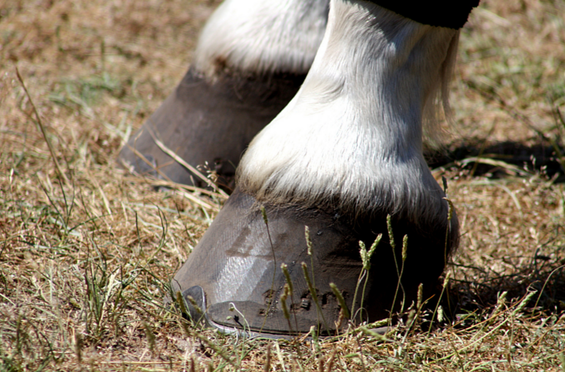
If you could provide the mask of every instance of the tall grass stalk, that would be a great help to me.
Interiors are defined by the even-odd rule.
[[[308,270],[307,264],[302,261],[301,265],[303,272],[304,277],[312,297],[312,299],[317,310],[318,320],[321,318],[323,326],[329,334],[329,328],[326,321],[318,298],[317,291],[310,277]]]
[[[309,227],[305,225],[305,238],[307,245],[307,253],[310,258],[311,272],[312,275],[310,280],[310,275],[308,274],[307,265],[302,261],[302,267],[304,276],[312,296],[313,301],[315,304],[318,316],[318,322],[321,318],[323,326],[329,334],[329,328],[322,310],[320,302],[318,301],[317,290],[315,283],[314,259],[313,256],[313,243],[311,239]]]
[[[362,261],[362,269],[360,273],[357,281],[352,303],[351,316],[351,320],[355,320],[356,317],[355,306],[359,293],[358,293],[360,285],[363,281],[363,288],[361,294],[360,303],[360,307],[358,311],[360,311],[360,322],[362,322],[362,314],[365,294],[366,288],[368,281],[369,273],[371,266],[371,259],[382,238],[382,234],[378,234],[369,250],[367,251],[364,241],[359,241],[360,252],[360,256]]]
[[[282,263],[281,265],[281,269],[285,277],[286,283],[285,283],[288,288],[289,295],[291,300],[290,311],[292,312],[296,328],[298,331],[298,323],[297,316],[295,311],[292,311],[292,303],[293,305],[295,303],[294,298],[294,288],[290,274],[286,263]]]
[[[405,302],[405,292],[402,283],[402,278],[407,257],[408,237],[406,234],[403,238],[403,242],[401,254],[401,259],[402,261],[400,271],[398,275],[397,285],[395,291],[395,293],[391,307],[391,312],[395,308],[397,296],[400,289],[402,292],[402,296],[401,307],[399,311],[401,314],[404,310]],[[392,231],[392,228],[389,229]]]
[[[271,296],[267,310],[265,313],[265,315],[261,329],[265,327],[267,320],[269,314],[272,306],[276,303],[275,294],[275,286],[277,265],[275,249],[271,236],[269,227],[269,223],[267,213],[265,207],[261,205],[260,209],[267,232],[267,234],[271,250],[273,262],[273,274],[271,286],[270,290],[271,292]]]
[[[428,331],[428,336],[432,330],[432,326],[436,317],[437,312],[444,294],[446,290],[446,288],[449,283],[451,277],[451,273],[452,272],[448,271],[444,279],[441,292],[433,312],[432,317],[430,321],[430,325]]]

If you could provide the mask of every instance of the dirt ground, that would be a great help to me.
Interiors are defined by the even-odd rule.
[[[462,233],[460,248],[448,269],[443,317],[428,315],[417,328],[401,325],[384,336],[374,335],[370,325],[353,326],[345,336],[317,340],[252,340],[226,336],[188,324],[177,309],[164,304],[169,282],[211,222],[225,198],[169,184],[168,191],[154,191],[158,181],[138,178],[116,167],[117,153],[135,129],[139,128],[177,84],[189,66],[199,30],[219,2],[202,0],[139,1],[125,0],[0,0],[0,371],[51,370],[144,371],[179,370],[342,370],[346,371],[385,370],[467,371],[562,370],[565,366],[565,186],[565,1],[526,0],[482,1],[463,30],[451,98],[454,116],[444,151],[428,156],[436,179],[447,178],[449,197],[457,208]],[[430,318],[436,324],[428,331]]]

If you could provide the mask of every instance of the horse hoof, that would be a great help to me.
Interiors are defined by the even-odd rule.
[[[197,246],[172,281],[173,291],[182,293],[192,319],[205,319],[206,323],[227,332],[242,332],[275,336],[305,333],[314,325],[321,334],[333,334],[342,330],[350,320],[374,321],[389,316],[391,310],[398,310],[402,303],[407,307],[417,299],[418,285],[423,282],[425,299],[437,290],[437,280],[443,271],[446,257],[444,248],[456,243],[456,231],[450,233],[445,245],[447,223],[431,226],[415,226],[400,219],[391,218],[396,250],[391,247],[387,227],[387,215],[368,216],[358,223],[334,210],[315,208],[302,209],[296,206],[261,206],[253,196],[236,189]],[[363,274],[364,266],[361,258],[359,241],[363,241],[368,249],[381,232],[383,236],[371,260],[372,268]],[[410,238],[407,257],[402,260],[402,241],[406,233]],[[336,287],[346,303],[340,305],[340,298],[336,296]],[[308,226],[311,249],[305,235],[305,226]],[[282,264],[286,265],[287,275],[281,268]]]
[[[304,79],[304,75],[278,74],[269,74],[269,76],[240,76],[220,75],[213,83],[191,68],[172,94],[168,97],[137,133],[131,136],[119,155],[121,162],[130,165],[136,173],[154,175],[180,183],[203,186],[202,182],[190,171],[166,153],[169,149],[193,167],[205,165],[219,177],[220,184],[231,182],[241,155],[251,140],[266,124],[270,122],[295,94]],[[156,143],[155,139],[160,140],[161,144]]]

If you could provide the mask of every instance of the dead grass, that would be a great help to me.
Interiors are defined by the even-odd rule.
[[[368,327],[352,328],[345,337],[318,341],[244,340],[185,325],[177,309],[164,306],[169,281],[210,223],[223,200],[173,186],[167,191],[155,192],[152,181],[134,178],[115,167],[115,157],[126,138],[159,104],[185,73],[199,28],[216,4],[211,2],[101,0],[0,1],[0,304],[0,371],[41,370],[265,370],[265,364],[276,370],[460,370],[464,371],[561,370],[565,367],[565,233],[565,194],[561,182],[563,158],[550,154],[564,144],[564,128],[555,112],[565,112],[565,17],[565,4],[561,1],[484,1],[463,34],[453,99],[457,125],[448,149],[452,159],[434,172],[449,178],[449,195],[457,207],[463,233],[461,248],[449,270],[451,278],[443,308],[445,318],[427,331],[430,317],[423,317],[422,330],[416,331],[401,326],[384,338],[372,334]],[[24,79],[65,177],[59,175],[31,106],[15,74],[16,65]],[[475,166],[468,156],[487,159],[490,165]]]

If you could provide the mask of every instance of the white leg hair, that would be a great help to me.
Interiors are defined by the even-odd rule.
[[[199,39],[194,61],[195,67],[209,77],[226,68],[257,73],[288,71],[300,74],[307,73],[323,37],[327,20],[328,0],[225,0],[208,21]]]
[[[242,160],[238,172],[238,183],[242,191],[253,193],[261,202],[298,203],[305,206],[323,205],[325,201],[339,200],[342,207],[362,212],[377,211],[400,214],[413,220],[445,218],[447,209],[442,190],[432,176],[422,154],[422,124],[426,119],[424,115],[434,115],[433,104],[438,92],[445,91],[456,53],[459,31],[451,29],[423,25],[373,4],[363,1],[332,0],[326,33],[306,80],[293,100],[252,142]]]

